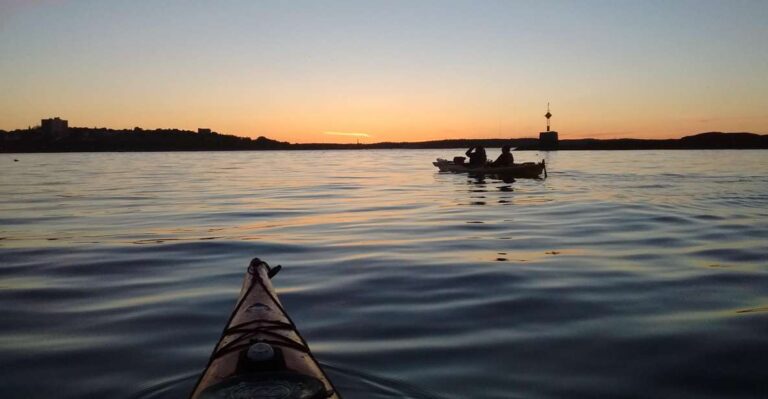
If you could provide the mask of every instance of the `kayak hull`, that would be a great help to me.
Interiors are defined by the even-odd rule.
[[[501,175],[518,178],[540,178],[543,172],[546,176],[544,160],[538,163],[530,162],[519,164],[515,164],[511,166],[495,167],[488,166],[478,167],[468,167],[467,165],[455,164],[454,162],[438,158],[433,164],[442,172],[480,174],[497,175]]]
[[[239,299],[202,375],[190,396],[191,399],[236,398],[300,398],[305,399],[340,398],[330,381],[321,368],[278,299],[271,284],[270,278],[280,267],[273,269],[257,258],[251,262],[244,280]],[[272,351],[268,360],[252,361],[252,351],[255,346],[263,349],[265,343]]]

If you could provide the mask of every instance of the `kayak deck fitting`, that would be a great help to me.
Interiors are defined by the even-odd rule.
[[[518,178],[539,178],[543,172],[546,178],[546,166],[543,160],[539,163],[531,162],[516,164],[508,166],[500,166],[494,167],[489,165],[476,167],[470,167],[466,164],[458,164],[452,161],[439,158],[433,164],[442,172],[482,174],[495,175],[501,175]]]
[[[338,393],[312,354],[307,343],[302,337],[276,296],[270,280],[280,270],[281,266],[272,267],[255,257],[250,264],[244,280],[239,299],[215,348],[204,371],[190,396],[191,399],[258,398],[281,399],[303,399],[340,398]]]

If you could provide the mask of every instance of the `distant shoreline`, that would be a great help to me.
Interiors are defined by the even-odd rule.
[[[74,127],[61,132],[47,133],[38,128],[6,132],[0,131],[0,153],[108,152],[216,151],[323,150],[398,149],[460,149],[480,145],[491,148],[496,148],[508,144],[520,151],[539,151],[539,140],[535,138],[491,139],[457,139],[416,142],[386,142],[367,144],[311,143],[295,144],[273,140],[263,137],[255,139],[216,133],[199,133],[174,129],[161,129],[149,131],[136,128],[132,130],[118,130]],[[676,139],[565,139],[559,141],[558,151],[590,150],[595,151],[630,150],[684,150],[707,149],[768,149],[768,136],[751,133],[734,133],[708,132]]]

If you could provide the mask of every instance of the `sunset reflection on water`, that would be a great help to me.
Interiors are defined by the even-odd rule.
[[[64,154],[22,154],[0,156],[4,176],[0,183],[0,303],[9,322],[0,326],[0,364],[7,373],[0,383],[3,392],[29,392],[33,376],[45,376],[49,384],[36,386],[32,397],[131,396],[162,392],[185,396],[205,362],[236,297],[247,262],[253,255],[285,267],[273,285],[317,356],[352,397],[369,397],[369,384],[387,386],[401,397],[427,397],[413,392],[428,391],[439,397],[589,397],[643,392],[651,396],[755,396],[768,376],[754,365],[768,355],[766,321],[768,212],[768,159],[763,151],[516,152],[521,161],[547,160],[549,178],[509,181],[438,172],[430,162],[464,151],[458,150]]]

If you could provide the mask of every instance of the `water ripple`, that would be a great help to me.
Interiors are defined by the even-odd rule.
[[[411,151],[314,151],[300,154],[312,163],[295,162],[296,152],[174,153],[25,154],[22,164],[0,153],[0,305],[4,309],[0,326],[0,391],[7,398],[186,397],[205,363],[237,296],[247,261],[254,256],[286,266],[274,282],[281,299],[346,398],[362,398],[755,397],[765,396],[768,373],[762,365],[768,354],[768,158],[763,151],[638,151],[608,152],[519,153],[520,160],[547,159],[549,179],[511,182],[436,172],[429,161],[452,151],[415,150]]]

